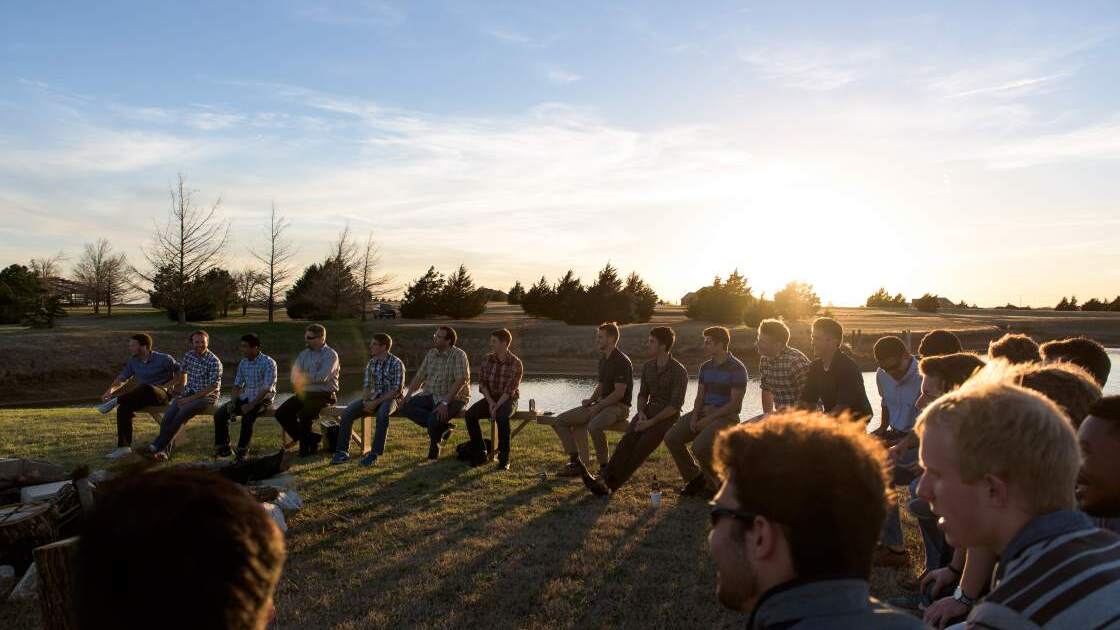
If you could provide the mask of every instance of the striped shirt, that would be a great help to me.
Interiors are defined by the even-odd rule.
[[[253,359],[243,358],[239,363],[234,379],[233,386],[240,388],[240,400],[252,401],[263,391],[268,391],[263,400],[272,400],[276,394],[277,374],[277,364],[272,358],[262,352],[258,352],[257,356]]]
[[[191,350],[184,354],[181,364],[182,372],[187,375],[187,382],[179,397],[183,397],[195,394],[217,385],[219,386],[213,393],[207,396],[212,402],[217,400],[223,369],[222,363],[213,352],[206,350],[202,355],[198,355],[195,351]]]
[[[389,353],[380,359],[370,359],[364,371],[363,389],[369,392],[369,399],[371,400],[393,391],[399,392],[403,389],[405,377],[405,369],[402,361],[395,355]]]
[[[469,401],[470,370],[468,358],[465,352],[457,346],[453,346],[442,352],[434,348],[430,349],[423,359],[416,376],[423,384],[423,391],[438,399],[457,400],[465,403]],[[461,379],[464,383],[456,393],[450,391],[453,384]]]
[[[1120,536],[1094,527],[1083,513],[1065,509],[1034,518],[1018,533],[1005,550],[997,569],[992,592],[974,608],[968,618],[968,627],[992,629],[1069,628],[1120,628]]]
[[[807,378],[809,366],[811,362],[801,351],[788,346],[776,357],[772,358],[762,355],[760,361],[760,368],[761,378],[760,389],[771,393],[774,399],[775,409],[794,406],[798,403]]]
[[[731,390],[736,388],[745,390],[749,378],[746,366],[737,358],[728,352],[725,359],[721,364],[716,364],[713,360],[709,360],[702,364],[699,373],[699,382],[704,388],[703,405],[718,407],[728,404],[731,399]]]
[[[480,392],[483,387],[495,401],[504,394],[508,394],[510,400],[515,400],[519,398],[519,386],[523,376],[523,363],[514,353],[508,353],[505,361],[500,361],[495,353],[489,353],[485,358],[480,368]]]

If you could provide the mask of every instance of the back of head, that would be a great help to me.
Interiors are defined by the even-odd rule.
[[[924,358],[927,357],[940,356],[962,352],[962,345],[958,337],[950,331],[942,329],[938,329],[928,332],[921,340],[918,351],[920,356]]]
[[[886,511],[885,450],[856,423],[808,411],[788,411],[769,416],[765,422],[737,426],[720,434],[716,448],[716,467],[722,478],[733,480],[740,509],[758,514],[782,526],[788,540],[795,570],[801,579],[848,577],[869,578],[872,555]]]
[[[76,589],[79,619],[86,628],[205,628],[256,629],[265,627],[285,555],[283,537],[258,502],[237,485],[210,473],[196,470],[172,469],[131,475],[104,484],[80,539]],[[188,597],[180,606],[169,598]]]
[[[934,376],[940,380],[946,392],[961,386],[978,371],[984,367],[984,362],[977,355],[969,353],[955,353],[946,355],[926,357],[919,362],[919,369],[922,374],[928,376]]]
[[[1079,365],[1091,373],[1098,384],[1103,387],[1107,381],[1111,368],[1111,362],[1106,350],[1102,345],[1090,339],[1079,337],[1044,343],[1040,348],[1043,359],[1048,362],[1059,361],[1066,361]]]
[[[782,345],[787,345],[790,337],[790,330],[784,322],[776,319],[764,319],[759,324],[757,331],[759,335],[765,335],[773,341]]]
[[[1008,371],[1012,382],[1042,394],[1055,403],[1066,413],[1075,428],[1080,426],[1092,407],[1101,397],[1101,389],[1090,374],[1082,368],[1071,363],[1061,362],[1045,364],[1022,364],[1011,367]]]
[[[977,482],[989,474],[1002,479],[1023,503],[1025,509],[1035,515],[1073,507],[1075,482],[1080,462],[1080,455],[1075,434],[1065,415],[1054,403],[1037,392],[1009,383],[980,379],[939,398],[923,411],[915,427],[920,436],[935,428],[946,430],[952,439],[953,449],[958,459],[962,479],[968,483]]]
[[[999,339],[990,343],[988,353],[989,357],[993,359],[1004,359],[1014,364],[1040,362],[1041,356],[1039,346],[1035,341],[1025,334],[1015,334],[1009,333],[1004,335]]]

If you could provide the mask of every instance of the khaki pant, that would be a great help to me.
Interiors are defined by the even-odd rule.
[[[588,437],[589,430],[595,444],[596,456],[600,465],[605,465],[609,458],[609,454],[605,431],[625,432],[628,426],[629,405],[615,404],[604,408],[594,415],[590,407],[577,407],[566,411],[553,417],[542,417],[541,423],[550,425],[557,434],[567,454],[577,453],[583,463],[588,464],[590,460]]]
[[[692,431],[690,424],[696,413],[695,410],[680,417],[666,435],[664,441],[675,462],[682,479],[687,483],[694,479],[700,474],[705,474],[710,485],[718,486],[718,480],[713,469],[714,443],[718,434],[724,429],[738,424],[738,416],[723,417],[712,422],[698,432]],[[691,453],[687,446],[692,443]]]

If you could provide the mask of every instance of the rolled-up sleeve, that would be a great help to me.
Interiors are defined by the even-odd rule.
[[[518,392],[520,383],[523,376],[523,363],[519,358],[515,358],[512,368],[512,375],[507,381],[504,393],[512,396]]]
[[[389,391],[399,391],[403,390],[406,372],[403,362],[399,359],[395,359],[389,366]]]
[[[134,373],[131,360],[129,360],[124,367],[117,378],[122,381],[125,381],[132,377]]]

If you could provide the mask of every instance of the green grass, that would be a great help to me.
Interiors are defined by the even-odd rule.
[[[659,509],[649,508],[649,489],[654,477],[675,484],[676,472],[664,447],[610,501],[590,496],[579,481],[552,476],[562,458],[553,433],[544,426],[530,425],[514,440],[512,472],[497,472],[490,466],[472,470],[446,454],[435,464],[423,464],[427,435],[407,421],[393,420],[386,454],[373,469],[329,465],[326,455],[297,462],[292,469],[306,508],[289,518],[289,556],[276,600],[280,628],[483,627],[506,628],[742,628],[747,617],[723,610],[714,597],[714,571],[708,554],[706,505],[699,500],[681,500],[669,491]],[[115,446],[114,418],[83,408],[0,410],[0,454],[47,459],[70,467],[83,463],[102,465],[101,455]],[[206,458],[212,447],[212,421],[200,416],[187,427],[189,442],[177,451],[177,462]],[[0,604],[0,627],[38,627],[37,606]],[[276,446],[280,438],[274,421],[262,418],[253,444],[259,452]],[[880,597],[895,594],[895,572],[876,568],[872,587]],[[136,441],[140,443],[155,436],[155,423],[138,419]],[[913,559],[919,560],[918,542],[911,523],[907,529]],[[462,441],[465,433],[460,419],[452,443]]]

